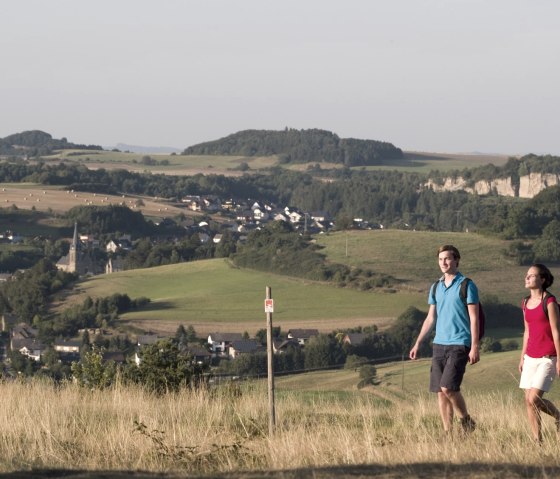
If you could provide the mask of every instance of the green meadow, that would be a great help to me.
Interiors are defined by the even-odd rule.
[[[506,241],[471,233],[444,233],[386,230],[340,232],[318,236],[316,240],[328,260],[389,275],[397,279],[391,287],[364,291],[335,285],[251,270],[237,268],[229,260],[215,259],[121,272],[89,278],[80,282],[76,290],[65,302],[83,301],[86,296],[102,297],[117,293],[128,294],[131,298],[146,297],[152,301],[146,308],[124,314],[122,320],[141,328],[173,330],[180,324],[193,324],[197,330],[257,331],[265,325],[264,301],[267,287],[271,288],[274,301],[273,322],[284,330],[294,327],[312,327],[324,331],[376,324],[382,329],[411,306],[426,310],[426,299],[430,285],[439,275],[436,253],[437,245],[451,242],[463,253],[459,269],[478,283],[482,299],[490,298],[515,305],[519,304],[524,294],[523,279],[527,267],[516,265],[502,254],[508,246]],[[495,331],[492,335],[497,338],[511,337],[511,331]],[[559,275],[558,268],[551,268]]]
[[[229,261],[222,259],[202,261],[120,272],[113,274],[93,277],[78,284],[79,295],[72,300],[82,300],[87,295],[94,297],[108,296],[116,292],[128,294],[131,298],[149,297],[152,301],[148,308],[122,315],[122,320],[139,324],[148,322],[155,328],[157,323],[196,324],[198,330],[201,325],[220,327],[230,325],[230,329],[238,326],[252,332],[265,326],[264,301],[267,287],[271,288],[274,304],[273,323],[287,329],[291,327],[313,327],[330,331],[338,327],[373,324],[384,325],[394,317],[395,313],[412,305],[421,307],[425,296],[418,292],[404,295],[385,293],[366,293],[351,289],[277,275],[236,268]]]
[[[519,305],[524,294],[524,277],[527,267],[518,265],[504,254],[508,248],[510,242],[493,237],[472,233],[434,232],[389,230],[350,231],[317,236],[317,244],[323,247],[322,251],[330,262],[347,264],[351,266],[365,268],[398,278],[400,290],[422,291],[427,293],[431,283],[440,276],[437,260],[437,247],[443,244],[454,244],[461,253],[459,270],[477,283],[482,297],[491,295],[503,302]],[[560,268],[550,265],[553,273],[560,274]]]

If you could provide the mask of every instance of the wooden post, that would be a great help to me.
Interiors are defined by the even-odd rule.
[[[268,368],[268,386],[269,408],[269,434],[271,437],[274,433],[275,427],[275,411],[274,388],[274,377],[273,354],[272,316],[273,306],[271,292],[271,288],[267,286],[266,291],[265,309],[267,320],[267,346]]]

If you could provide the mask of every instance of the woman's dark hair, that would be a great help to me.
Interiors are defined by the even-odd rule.
[[[539,276],[544,280],[542,285],[543,289],[544,290],[548,289],[552,285],[554,281],[554,277],[548,268],[544,265],[539,263],[535,263],[530,267],[536,268],[539,272]]]

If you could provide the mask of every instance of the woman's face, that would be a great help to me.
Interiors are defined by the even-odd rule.
[[[531,267],[527,272],[525,279],[525,288],[530,289],[536,289],[541,288],[544,280],[540,275],[537,267]]]

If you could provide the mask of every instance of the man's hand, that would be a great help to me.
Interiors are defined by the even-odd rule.
[[[471,365],[476,363],[479,362],[480,358],[479,350],[478,345],[471,347],[471,349],[469,355],[469,362]]]

